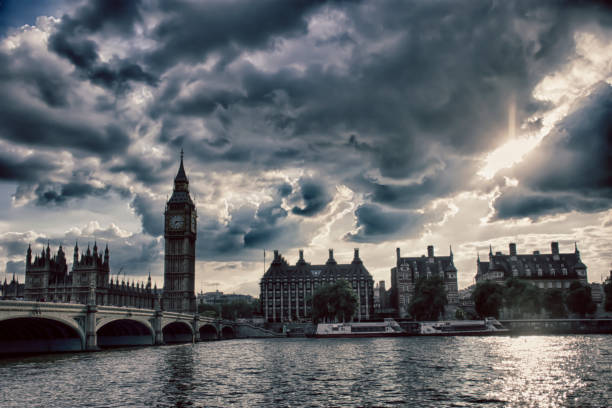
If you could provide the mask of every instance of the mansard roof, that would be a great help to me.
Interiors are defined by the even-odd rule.
[[[263,276],[262,280],[271,279],[306,279],[323,278],[344,279],[349,280],[361,278],[372,280],[372,276],[364,266],[356,250],[356,256],[350,264],[338,264],[333,258],[333,252],[330,252],[330,259],[324,264],[317,264],[313,265],[307,262],[301,257],[295,265],[291,265],[275,250],[275,257],[270,266]]]
[[[532,279],[561,278],[575,279],[579,277],[578,271],[587,269],[585,264],[581,261],[579,252],[569,253],[554,253],[542,254],[537,251],[531,254],[505,254],[498,252],[489,254],[489,262],[477,262],[477,277],[488,272],[504,272],[504,278],[508,278],[513,276],[524,277],[528,277]],[[563,269],[567,270],[567,274],[563,273]],[[542,275],[538,274],[541,269]],[[517,275],[513,272],[517,270]]]
[[[414,272],[424,273],[428,271],[435,275],[441,272],[456,272],[457,270],[454,264],[452,256],[435,256],[431,258],[424,255],[419,257],[399,257],[399,264],[409,266],[411,271]]]

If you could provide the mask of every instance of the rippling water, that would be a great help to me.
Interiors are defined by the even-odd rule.
[[[0,360],[0,407],[114,407],[137,406],[157,407],[216,406],[475,406],[612,406],[612,336],[587,336],[467,337],[438,338],[322,339],[251,339],[183,345],[6,359]]]

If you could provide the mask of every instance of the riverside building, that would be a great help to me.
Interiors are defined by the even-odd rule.
[[[397,309],[399,317],[403,318],[408,316],[408,308],[414,296],[414,292],[416,283],[420,278],[430,278],[434,276],[439,276],[444,282],[447,295],[447,306],[445,312],[446,316],[454,316],[456,310],[458,305],[458,294],[457,271],[453,261],[453,254],[451,249],[449,256],[434,256],[434,246],[427,246],[427,256],[423,255],[419,257],[400,257],[400,248],[396,248],[396,266],[391,269],[392,301]]]
[[[334,258],[333,250],[329,249],[329,259],[323,265],[313,265],[305,261],[303,251],[299,250],[299,259],[295,265],[291,265],[279,254],[278,250],[274,250],[274,258],[260,282],[260,300],[265,320],[269,322],[280,322],[299,321],[311,317],[310,299],[318,287],[343,279],[349,282],[357,296],[358,306],[354,317],[355,321],[368,320],[373,314],[374,296],[373,291],[374,285],[373,278],[365,267],[359,256],[359,250],[355,248],[353,261],[348,264],[338,264]]]
[[[549,288],[568,289],[573,281],[577,281],[584,285],[587,285],[587,268],[580,258],[580,253],[575,243],[574,252],[560,254],[558,242],[551,242],[551,254],[541,254],[538,250],[530,254],[518,254],[516,244],[509,243],[509,254],[504,254],[498,251],[494,254],[491,246],[490,248],[488,262],[481,261],[479,255],[477,261],[476,282],[487,281],[494,281],[502,283],[509,278],[516,278],[529,281],[541,288]]]

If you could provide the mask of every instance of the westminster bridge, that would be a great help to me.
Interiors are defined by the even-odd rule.
[[[0,354],[10,353],[71,351],[91,351],[106,347],[153,345],[251,337],[274,337],[279,336],[270,331],[247,324],[197,315],[156,310],[125,307],[9,300],[2,300],[0,304]]]

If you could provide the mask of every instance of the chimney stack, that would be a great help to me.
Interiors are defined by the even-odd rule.
[[[356,248],[354,250],[354,259],[357,260],[359,259],[359,250],[360,249]]]
[[[434,256],[434,247],[431,245],[430,244],[427,248],[428,253],[428,257],[431,258],[435,257]]]
[[[558,255],[559,253],[559,246],[558,242],[551,242],[551,251],[553,255]]]
[[[516,256],[517,255],[516,250],[516,243],[510,243],[509,245],[509,249],[510,255]]]

